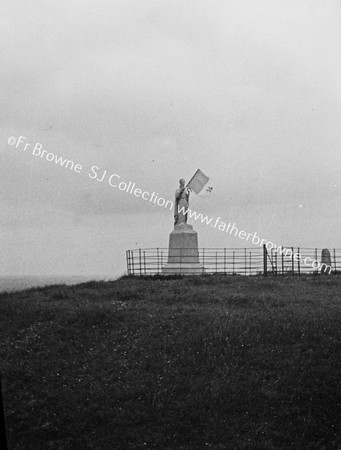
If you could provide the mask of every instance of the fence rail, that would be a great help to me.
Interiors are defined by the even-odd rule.
[[[284,251],[280,253],[273,250],[275,249],[267,250],[265,246],[262,248],[198,248],[200,262],[203,267],[203,273],[208,274],[220,273],[234,275],[292,275],[315,274],[323,273],[332,274],[341,273],[341,249],[329,249],[330,259],[326,264],[322,265],[326,260],[322,258],[322,249],[314,248],[283,247]],[[162,268],[167,264],[168,258],[168,248],[146,248],[144,249],[135,249],[126,251],[127,272],[130,275],[137,275],[141,276],[148,275],[162,274]],[[185,253],[187,249],[178,249]],[[180,261],[178,264],[180,269],[182,265]]]

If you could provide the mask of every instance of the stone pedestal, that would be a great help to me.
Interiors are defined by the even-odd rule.
[[[162,274],[169,275],[173,274],[190,275],[199,275],[204,273],[204,266],[199,262],[198,241],[197,232],[193,230],[193,226],[186,224],[182,224],[178,225],[175,225],[174,229],[170,234],[169,241],[168,262],[162,269]]]

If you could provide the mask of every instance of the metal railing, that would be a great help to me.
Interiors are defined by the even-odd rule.
[[[328,274],[335,274],[341,272],[341,249],[330,249],[329,252],[330,258],[329,262],[324,261],[322,257],[322,249],[317,248],[281,247],[285,250],[281,253],[272,249],[271,250],[263,249],[264,253],[266,252],[266,259],[264,272],[281,275],[290,274],[296,275],[307,274],[318,274],[325,271]],[[323,269],[322,263],[328,264]],[[295,255],[300,255],[300,258],[299,258]]]
[[[200,265],[202,268],[202,273],[209,274],[219,273],[233,275],[288,275],[315,274],[321,273],[321,255],[322,249],[313,248],[283,247],[286,250],[281,254],[272,250],[267,250],[265,246],[262,248],[199,248],[198,250]],[[167,264],[168,260],[168,248],[147,248],[143,249],[126,250],[127,274],[132,275],[146,276],[145,275],[165,274],[164,268]],[[334,274],[341,273],[341,249],[329,249],[331,259],[330,262],[331,269],[327,272]],[[181,263],[181,256],[177,264],[180,273],[187,263]],[[192,250],[194,249],[177,249],[181,253],[186,254],[186,250]],[[306,258],[310,258],[309,264],[304,262]],[[317,261],[312,267],[313,261]],[[198,275],[198,269],[194,272]],[[299,253],[300,258],[296,257]]]

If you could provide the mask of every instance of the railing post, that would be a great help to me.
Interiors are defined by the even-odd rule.
[[[319,261],[317,259],[318,255],[317,257],[318,253],[317,252],[317,248],[315,248],[315,261]],[[318,275],[318,268],[317,266],[315,274]]]
[[[224,248],[224,274],[226,274],[226,248]]]
[[[139,249],[139,265],[140,277],[142,274],[142,260],[141,253],[141,249]]]
[[[146,262],[145,255],[145,251],[143,251],[144,266],[144,275],[146,275]]]
[[[232,272],[233,276],[235,274],[234,269],[235,271],[235,251],[233,251],[233,255],[232,268]]]
[[[263,276],[267,276],[267,250],[265,244],[263,244]]]
[[[135,261],[134,250],[131,250],[131,255],[130,260],[132,261],[130,261],[132,268],[132,274],[135,275]]]
[[[157,274],[161,273],[160,272],[160,262],[159,257],[160,259],[159,254],[159,248],[157,248]]]
[[[246,276],[247,264],[247,257],[246,248],[244,248],[244,273]]]
[[[335,248],[333,249],[334,263],[334,274],[338,273],[337,272],[336,259],[336,255]]]
[[[300,258],[298,258],[298,266],[297,264],[298,268],[298,276],[300,276]],[[298,246],[298,254],[300,254],[300,249]]]
[[[292,246],[292,275],[294,275],[295,271],[294,260],[295,262],[294,257],[294,249]]]

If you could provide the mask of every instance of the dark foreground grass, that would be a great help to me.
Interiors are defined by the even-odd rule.
[[[0,345],[4,403],[9,445],[13,449],[326,449],[341,449],[341,304],[340,300],[341,277],[293,278],[256,278],[208,276],[171,279],[135,279],[126,277],[113,282],[94,282],[73,286],[53,286],[0,295],[1,341]]]

